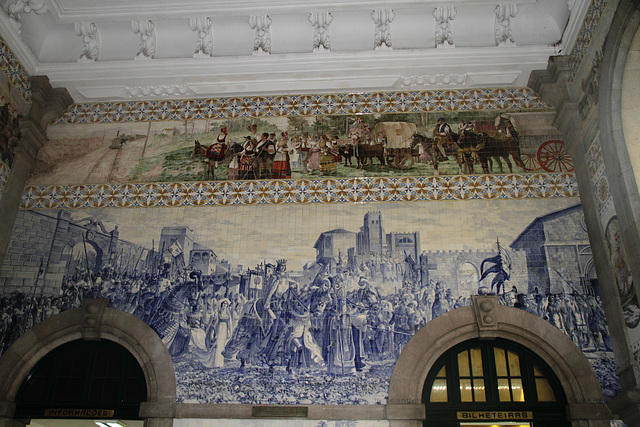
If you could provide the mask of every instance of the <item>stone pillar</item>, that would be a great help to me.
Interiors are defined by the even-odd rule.
[[[3,262],[16,218],[25,184],[36,163],[37,154],[39,150],[47,141],[46,130],[49,123],[62,115],[66,109],[73,101],[66,89],[58,88],[52,88],[46,76],[32,76],[31,80],[32,94],[32,105],[27,116],[20,120],[20,140],[16,148],[14,160],[7,182],[0,200],[0,267]]]
[[[24,427],[26,423],[18,420],[13,420],[13,415],[15,412],[15,404],[12,402],[0,401],[0,427]]]
[[[618,276],[611,261],[611,256],[606,235],[607,222],[612,214],[618,216],[628,265],[632,277],[640,277],[640,236],[634,215],[640,217],[640,198],[622,133],[618,118],[620,106],[619,100],[620,84],[615,73],[616,67],[620,67],[619,51],[621,37],[615,36],[634,21],[633,12],[636,8],[632,0],[624,0],[619,3],[612,1],[603,13],[598,32],[591,41],[590,51],[583,57],[581,64],[569,82],[569,66],[567,57],[554,57],[546,70],[533,72],[528,84],[557,110],[554,125],[565,134],[565,145],[572,157],[579,189],[604,309],[622,389],[620,394],[608,403],[609,408],[628,425],[640,425],[640,372],[634,354],[635,330],[628,327],[625,320],[618,284]],[[601,148],[601,167],[608,181],[610,190],[599,187],[597,177],[594,173],[594,159],[590,159],[588,150],[598,141]],[[607,43],[603,49],[602,65],[597,65],[597,51],[606,38]],[[603,198],[606,194],[609,190],[613,206],[604,204]],[[596,89],[581,84],[589,79],[596,84]],[[640,295],[640,281],[635,280],[636,295]]]
[[[603,159],[606,167],[611,195],[620,226],[621,242],[625,252],[627,265],[634,280],[632,284],[636,296],[640,296],[640,227],[640,194],[638,187],[640,172],[640,150],[636,133],[639,129],[635,114],[639,108],[637,78],[640,65],[638,42],[640,27],[640,5],[637,0],[621,0],[617,6],[603,48],[602,68],[599,93],[600,103],[599,125]],[[626,358],[619,363],[617,373],[622,383],[622,392],[609,403],[610,408],[619,415],[627,425],[640,425],[640,367],[638,359],[640,355],[638,325],[630,343],[627,352],[621,356]],[[625,121],[625,113],[632,113],[631,120]],[[629,96],[633,99],[627,98],[627,105],[622,99]],[[630,135],[628,129],[633,131]]]

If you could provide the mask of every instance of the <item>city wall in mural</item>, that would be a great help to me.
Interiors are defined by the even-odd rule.
[[[179,121],[53,124],[48,131],[50,142],[39,152],[38,167],[29,180],[30,185],[104,184],[189,181],[335,177],[417,176],[480,173],[566,172],[574,169],[557,131],[551,125],[552,114],[545,112],[510,112],[484,111],[264,117],[260,118],[235,118],[215,120],[190,119]]]
[[[514,306],[540,316],[565,332],[590,360],[609,399],[619,388],[581,207],[575,198],[566,198],[350,204],[346,203],[207,207],[49,210],[21,210],[0,276],[0,351],[5,351],[12,342],[35,324],[59,312],[78,307],[86,297],[108,297],[111,307],[133,314],[148,324],[164,342],[176,367],[180,402],[271,404],[386,404],[389,380],[397,357],[416,331],[441,314],[470,303],[471,295],[498,292],[502,304]]]

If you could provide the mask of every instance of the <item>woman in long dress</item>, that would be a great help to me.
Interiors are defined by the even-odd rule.
[[[220,306],[218,316],[218,322],[216,326],[215,351],[213,367],[224,367],[224,357],[222,353],[227,343],[231,337],[233,330],[232,317],[230,307],[230,303],[228,299],[224,298],[219,302]]]
[[[275,179],[284,179],[291,178],[291,168],[290,161],[288,140],[288,136],[286,132],[281,132],[281,138],[276,147],[276,153],[274,157],[272,172],[272,177]]]
[[[255,147],[256,141],[249,137],[245,137],[246,141],[243,145],[243,150],[240,156],[239,167],[238,166],[239,175],[239,179],[255,179],[255,174],[254,165],[256,157],[256,151]]]
[[[310,172],[320,169],[320,164],[321,150],[318,144],[318,141],[314,139],[311,143],[310,152],[307,169]]]

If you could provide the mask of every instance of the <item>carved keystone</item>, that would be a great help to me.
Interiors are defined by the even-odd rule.
[[[495,316],[496,309],[499,303],[497,295],[484,295],[482,296],[473,296],[472,299],[474,311],[476,317],[476,321],[479,332],[479,336],[482,338],[490,338],[495,336],[498,326],[496,315]]]
[[[98,340],[100,337],[100,330],[102,322],[102,318],[104,311],[108,304],[108,299],[96,299],[86,298],[83,303],[82,308],[82,315],[81,330],[82,338],[86,340]]]

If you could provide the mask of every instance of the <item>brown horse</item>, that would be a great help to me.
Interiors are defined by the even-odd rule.
[[[439,158],[441,154],[438,148],[437,143],[438,141],[433,138],[428,137],[419,133],[415,133],[412,138],[411,145],[412,150],[418,146],[418,145],[422,145],[428,156],[430,160],[434,170],[434,175],[439,175],[439,171],[438,167],[439,163]]]
[[[480,163],[482,165],[483,173],[493,173],[493,158],[498,164],[500,169],[500,173],[503,173],[503,168],[501,160],[505,161],[509,169],[509,173],[513,173],[513,169],[510,157],[512,158],[516,165],[526,171],[528,170],[525,165],[521,157],[521,151],[517,139],[499,134],[493,137],[485,134],[483,137],[485,141],[485,145],[477,152]]]
[[[434,170],[434,175],[438,176],[440,174],[439,167],[441,153],[438,147],[439,140],[425,136],[419,133],[415,133],[412,138],[411,147],[413,149],[419,145],[422,145],[429,157]],[[472,160],[468,160],[465,153],[458,144],[459,139],[457,134],[454,134],[454,143],[444,147],[448,156],[453,155],[458,165],[460,174],[467,173],[474,173]]]

